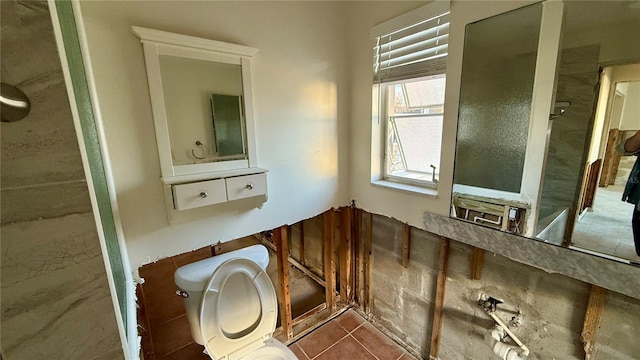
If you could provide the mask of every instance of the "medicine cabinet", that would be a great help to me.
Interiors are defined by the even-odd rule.
[[[239,197],[226,194],[228,187],[218,185],[244,181],[242,177],[247,177],[247,183],[242,186],[248,192],[241,197],[263,195],[266,201],[266,170],[257,168],[251,78],[251,60],[257,49],[239,45],[140,27],[132,26],[132,31],[140,40],[143,46],[161,170],[161,179],[170,193],[174,210],[180,210],[233,200]],[[193,198],[184,198],[185,189],[198,188]],[[259,178],[262,186],[256,186],[255,174],[262,174]],[[217,191],[209,189],[215,182]],[[212,195],[220,192],[218,198]],[[186,200],[190,205],[184,206]],[[191,190],[186,192],[190,196]]]
[[[239,169],[251,169],[246,173],[255,173],[256,163],[254,126],[251,83],[251,58],[258,50],[254,48],[157,30],[132,26],[133,33],[140,38],[143,46],[163,182],[168,184],[209,179],[218,175],[213,173],[233,170],[237,174]]]

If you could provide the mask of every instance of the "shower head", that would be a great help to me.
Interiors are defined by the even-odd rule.
[[[11,122],[20,120],[25,117],[29,113],[31,106],[30,102],[26,94],[17,88],[8,84],[0,83],[0,106],[1,122]]]

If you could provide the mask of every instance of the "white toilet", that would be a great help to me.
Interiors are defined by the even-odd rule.
[[[186,311],[194,341],[203,345],[211,358],[217,360],[297,360],[295,354],[286,346],[272,337],[276,325],[278,310],[278,303],[273,285],[265,270],[269,261],[268,249],[261,245],[256,245],[216,256],[180,267],[175,273],[175,283],[181,289],[180,293],[185,299]]]

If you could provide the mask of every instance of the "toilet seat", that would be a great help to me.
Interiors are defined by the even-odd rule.
[[[297,360],[297,358],[288,347],[280,342],[275,340],[272,338],[265,342],[264,346],[263,346],[240,359],[241,360]]]
[[[217,360],[252,359],[260,359],[260,357],[247,357],[257,350],[263,348],[266,356],[272,347],[265,344],[271,337],[277,321],[277,300],[272,282],[264,270],[256,263],[248,259],[236,258],[227,261],[218,267],[209,280],[205,288],[200,308],[200,329],[204,345],[211,357]],[[224,288],[231,283],[237,288]],[[279,359],[276,357],[264,357],[264,359]],[[238,323],[243,324],[243,328],[237,328]],[[245,307],[249,301],[252,308]],[[231,326],[234,332],[228,331]],[[291,359],[289,356],[281,359]],[[249,285],[254,285],[252,290]]]

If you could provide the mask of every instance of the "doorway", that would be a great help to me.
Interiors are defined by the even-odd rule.
[[[617,258],[638,262],[640,258],[636,255],[631,226],[631,221],[634,205],[621,201],[626,181],[636,159],[635,155],[620,155],[616,150],[617,145],[640,130],[640,63],[605,67],[601,74],[600,89],[590,146],[579,203],[578,214],[571,238],[571,246],[583,250],[591,251]]]

